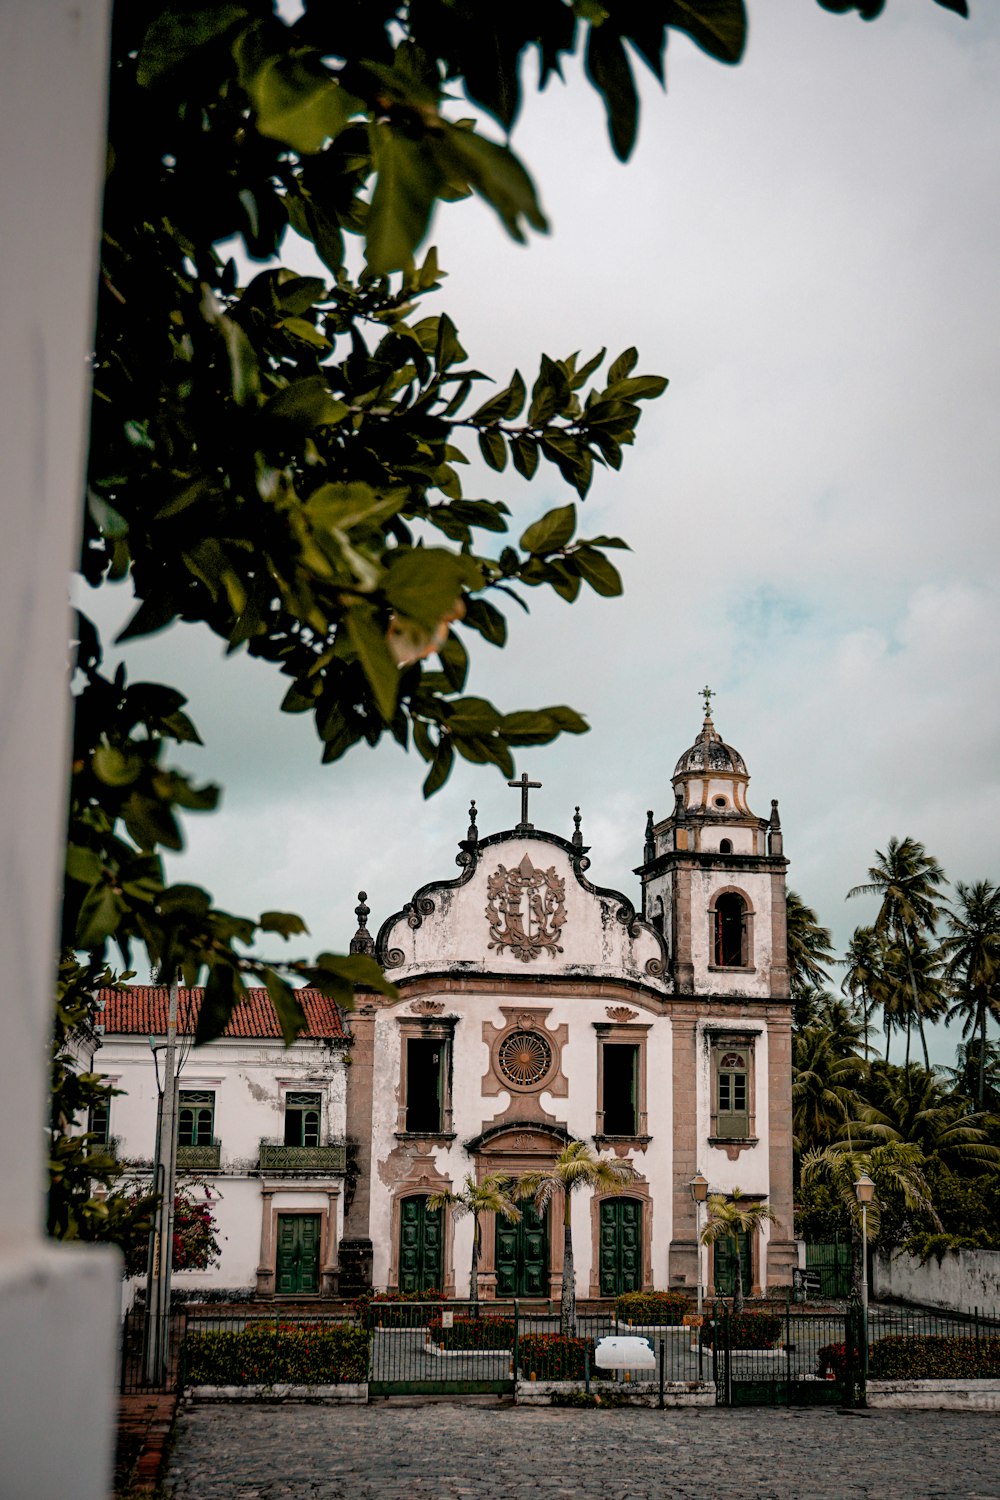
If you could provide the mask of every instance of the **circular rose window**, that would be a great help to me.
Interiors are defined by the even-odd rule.
[[[548,1042],[535,1032],[517,1031],[507,1036],[500,1044],[497,1055],[497,1061],[501,1072],[506,1079],[516,1087],[527,1088],[541,1080],[550,1070],[552,1065],[552,1053]]]

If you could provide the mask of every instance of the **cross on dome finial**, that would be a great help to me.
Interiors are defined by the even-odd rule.
[[[711,698],[718,695],[706,685],[701,691],[701,695],[704,699],[704,711],[706,720],[711,720]]]
[[[540,789],[543,784],[529,781],[527,772],[523,772],[521,778],[509,781],[507,786],[521,790],[521,818],[517,826],[517,830],[532,830],[534,825],[528,821],[528,801],[529,789]]]

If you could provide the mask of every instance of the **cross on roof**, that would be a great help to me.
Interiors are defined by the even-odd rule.
[[[701,690],[701,695],[704,699],[704,710],[706,719],[711,717],[711,708],[710,701],[712,697],[717,696],[717,694],[707,686]]]
[[[533,829],[533,824],[528,821],[528,799],[529,789],[539,789],[543,784],[530,781],[525,771],[520,779],[509,781],[508,786],[515,789],[519,788],[521,792],[521,818],[517,826],[517,830]]]

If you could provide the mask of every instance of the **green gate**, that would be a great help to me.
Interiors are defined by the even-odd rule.
[[[795,1314],[787,1307],[775,1310],[751,1306],[739,1315],[717,1303],[710,1331],[718,1405],[793,1406],[834,1405],[844,1407],[864,1405],[863,1316],[860,1307],[852,1306],[841,1314]]]
[[[603,1199],[600,1205],[600,1296],[612,1297],[642,1289],[642,1216],[643,1206],[641,1200],[623,1197]]]
[[[517,1303],[458,1303],[450,1301],[446,1305],[439,1302],[372,1303],[365,1314],[371,1331],[369,1397],[418,1394],[453,1395],[512,1395],[517,1356]]]
[[[319,1214],[279,1214],[277,1224],[277,1244],[275,1290],[278,1295],[317,1294],[319,1289],[320,1219]]]
[[[548,1298],[549,1293],[549,1244],[547,1216],[539,1216],[532,1204],[525,1202],[522,1207],[520,1221],[512,1224],[497,1215],[495,1241],[496,1297]]]
[[[832,1300],[846,1300],[851,1294],[852,1270],[852,1248],[849,1238],[841,1239],[837,1235],[832,1242],[806,1244],[806,1270],[818,1277],[820,1297]]]
[[[402,1200],[400,1207],[399,1291],[409,1294],[419,1294],[442,1289],[442,1216],[440,1210],[429,1208],[427,1196],[414,1196]]]
[[[729,1236],[723,1236],[713,1243],[713,1279],[716,1296],[731,1297],[735,1291],[738,1267],[742,1278],[743,1296],[749,1296],[751,1289],[751,1264],[749,1234],[739,1233],[737,1246]]]

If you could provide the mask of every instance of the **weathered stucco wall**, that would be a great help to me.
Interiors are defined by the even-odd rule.
[[[872,1292],[875,1297],[891,1297],[928,1306],[971,1313],[976,1309],[993,1315],[1000,1312],[1000,1252],[970,1249],[945,1252],[940,1265],[934,1256],[923,1266],[914,1256],[900,1255],[893,1258],[876,1256],[873,1265]]]

